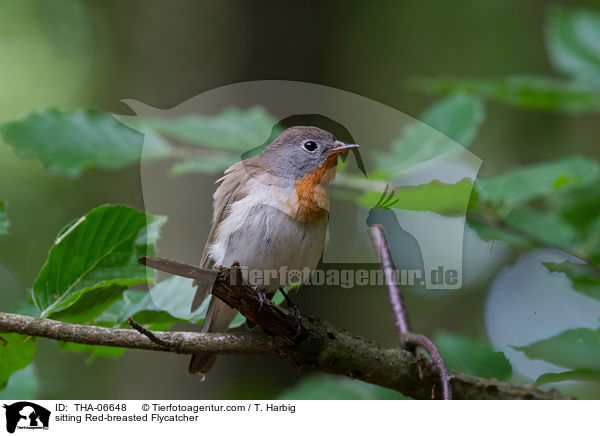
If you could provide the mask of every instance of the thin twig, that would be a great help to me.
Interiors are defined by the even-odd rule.
[[[381,225],[374,225],[370,227],[370,232],[374,246],[377,251],[382,268],[384,272],[385,282],[389,292],[389,296],[392,308],[394,312],[397,329],[401,343],[404,343],[404,336],[411,331],[408,315],[405,308],[401,291],[394,276],[395,267],[391,255],[388,243]]]
[[[402,346],[414,353],[414,348],[409,345],[422,346],[429,354],[434,364],[438,370],[442,386],[443,399],[448,400],[452,399],[452,391],[450,385],[451,378],[449,374],[443,358],[435,345],[430,339],[423,335],[411,332],[410,324],[407,311],[405,306],[400,288],[394,276],[395,267],[384,230],[381,225],[373,225],[369,229],[375,249],[377,250],[385,277],[391,304],[394,313],[399,335],[399,339]]]
[[[140,324],[131,318],[131,316],[127,317],[128,322],[132,328],[136,330],[140,333],[145,336],[153,342],[169,350],[175,350],[175,346],[171,343],[163,339],[159,338],[150,330],[144,327]]]
[[[428,352],[433,362],[438,369],[440,376],[442,387],[442,391],[443,399],[448,400],[452,399],[452,393],[450,385],[451,377],[441,354],[433,342],[425,335],[413,333],[408,333],[405,335],[406,341],[416,346],[420,346]]]

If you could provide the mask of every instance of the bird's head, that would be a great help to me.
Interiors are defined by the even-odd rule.
[[[267,146],[261,155],[261,159],[271,172],[280,177],[296,180],[300,180],[312,174],[330,169],[337,165],[337,157],[342,154],[359,146],[355,144],[345,144],[338,140],[329,132],[313,126],[293,126],[283,131],[272,143]]]

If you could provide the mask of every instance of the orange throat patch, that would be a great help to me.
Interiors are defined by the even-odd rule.
[[[295,200],[292,204],[288,204],[291,216],[299,221],[309,223],[315,223],[327,218],[329,211],[329,204],[328,185],[334,178],[337,166],[337,155],[332,155],[325,160],[324,164],[302,178],[296,181],[295,190]]]

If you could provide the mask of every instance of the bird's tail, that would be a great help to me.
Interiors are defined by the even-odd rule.
[[[226,332],[230,324],[236,316],[237,311],[231,308],[225,303],[219,299],[213,296],[210,302],[207,312],[202,331],[203,333],[214,332]],[[213,365],[217,355],[215,353],[204,352],[194,354],[190,360],[189,369],[189,374],[200,373],[205,374],[210,370]]]

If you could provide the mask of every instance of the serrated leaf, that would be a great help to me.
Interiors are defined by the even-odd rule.
[[[53,313],[67,308],[74,303],[84,294],[93,290],[112,286],[126,287],[154,280],[154,273],[136,262],[140,256],[153,255],[154,244],[158,236],[158,230],[165,221],[165,217],[148,215],[127,206],[101,206],[93,210],[60,232],[59,236],[50,251],[48,258],[34,284],[33,297],[35,305],[42,310],[41,316],[45,317]]]
[[[12,400],[16,399],[23,400],[33,400],[37,398],[39,391],[39,381],[34,364],[30,364],[25,368],[14,372],[10,377],[4,390],[0,390],[0,400]]]
[[[482,178],[475,184],[478,195],[481,200],[497,204],[501,204],[512,207],[542,195],[548,195],[572,188],[586,185],[594,182],[600,174],[600,166],[598,162],[580,157],[570,157],[558,161],[533,165],[521,168],[499,176]]]
[[[463,151],[463,147],[467,147],[475,136],[484,117],[484,108],[478,98],[465,95],[454,95],[438,102],[426,111],[421,118],[422,122],[416,122],[406,127],[401,137],[393,141],[390,152],[376,154],[376,160],[379,170],[393,174],[447,153]]]
[[[8,233],[7,232],[9,223],[7,215],[5,211],[5,206],[4,202],[0,201],[0,235]]]
[[[600,371],[586,370],[575,370],[573,371],[569,371],[558,373],[547,373],[543,374],[537,378],[535,382],[536,386],[539,386],[550,383],[554,383],[564,381],[583,381],[587,382],[591,381],[596,382],[600,382]]]
[[[469,218],[468,225],[474,230],[475,230],[480,238],[485,241],[495,240],[504,241],[516,246],[527,248],[533,248],[535,245],[529,240],[522,236],[508,230],[498,227],[491,226],[486,223]]]
[[[562,247],[569,247],[576,243],[579,238],[578,231],[566,221],[559,216],[548,212],[541,212],[528,208],[523,207],[511,211],[506,218],[506,223],[510,226],[550,244]]]
[[[477,95],[513,105],[531,109],[549,111],[563,111],[575,113],[600,111],[600,89],[592,85],[545,77],[531,76],[511,76],[502,78],[486,79],[457,79],[453,78],[421,79],[415,81],[415,87],[435,94],[458,93],[465,93]]]
[[[595,268],[586,264],[579,264],[565,261],[560,263],[543,262],[543,264],[548,270],[552,272],[565,274],[572,282],[573,289],[583,294],[600,300],[600,272]]]
[[[547,25],[546,40],[550,58],[556,69],[578,80],[596,80],[600,79],[600,28],[600,15],[597,11],[580,9],[569,9],[555,6],[551,11]]]
[[[192,115],[179,118],[166,119],[150,118],[136,120],[135,123],[151,129],[160,134],[172,137],[194,144],[216,149],[243,152],[250,148],[262,145],[269,137],[277,121],[261,107],[254,107],[246,110],[242,110],[235,108],[228,108],[218,115],[214,116]]]
[[[6,345],[0,342],[0,390],[5,388],[8,380],[13,373],[26,367],[32,362],[34,355],[36,343],[34,338],[11,333],[2,333],[2,338],[6,341]]]
[[[467,210],[467,207],[473,186],[473,180],[466,178],[455,184],[446,184],[436,180],[426,184],[415,186],[407,186],[399,188],[396,192],[390,194],[387,198],[383,200],[385,205],[389,208],[408,210],[425,211],[431,211],[446,216],[464,216]],[[371,191],[364,194],[360,199],[360,204],[365,207],[380,207],[382,200],[382,193]]]
[[[490,347],[474,339],[459,335],[447,332],[438,332],[434,337],[434,342],[442,355],[449,369],[479,377],[490,378],[494,378],[505,381],[510,379],[512,372],[512,368],[508,360],[502,352],[495,351]]]
[[[513,346],[515,350],[522,351],[531,359],[539,359],[563,367],[575,369],[584,369],[600,371],[600,328],[596,330],[584,328],[579,328],[565,331],[553,337],[536,342],[526,346]]]
[[[18,156],[25,158],[37,158],[51,171],[75,177],[82,171],[91,168],[113,169],[122,168],[140,161],[143,141],[143,134],[124,125],[108,114],[93,110],[83,110],[67,112],[49,109],[41,112],[30,114],[24,119],[0,124],[0,131],[6,143],[12,146]]]
[[[294,386],[289,388],[279,395],[279,399],[284,400],[401,400],[407,398],[400,393],[396,391],[371,384],[358,380],[351,380],[345,377],[326,375],[313,375],[303,379]]]

